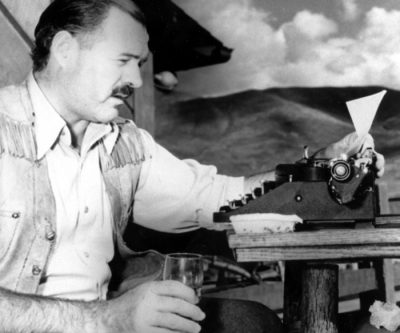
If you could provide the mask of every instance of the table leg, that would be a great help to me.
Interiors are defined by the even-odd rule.
[[[325,264],[308,264],[301,262],[286,262],[285,267],[284,296],[284,308],[283,321],[285,328],[288,333],[337,333],[338,297],[338,266]]]
[[[337,323],[338,309],[338,266],[325,264],[311,264],[304,266],[302,274],[302,297],[301,301],[302,307],[301,315],[302,321],[302,333],[338,333]]]

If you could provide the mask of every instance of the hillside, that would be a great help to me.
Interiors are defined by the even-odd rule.
[[[161,96],[157,111],[157,128],[156,139],[180,158],[194,158],[202,162],[216,165],[221,173],[236,175],[247,175],[272,168],[279,163],[290,163],[302,157],[304,145],[308,145],[311,152],[341,138],[354,129],[345,104],[346,101],[379,92],[383,87],[367,87],[333,88],[277,88],[260,91],[248,91],[218,98],[196,99],[177,103],[173,94]],[[371,133],[375,139],[377,150],[385,154],[387,161],[387,170],[384,180],[390,180],[390,192],[397,195],[400,191],[396,182],[400,182],[400,145],[400,116],[397,110],[400,103],[400,92],[389,89],[378,111]]]

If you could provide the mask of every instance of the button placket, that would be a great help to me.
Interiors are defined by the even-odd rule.
[[[45,239],[51,242],[54,241],[55,237],[56,237],[56,233],[48,217],[44,217],[45,225],[44,231]]]

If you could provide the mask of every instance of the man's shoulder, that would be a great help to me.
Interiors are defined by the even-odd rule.
[[[18,85],[11,85],[0,88],[0,114],[8,117],[17,121],[26,121],[26,108],[28,108],[30,104],[29,98],[29,94],[25,83],[22,83]]]
[[[112,121],[118,127],[121,134],[124,135],[138,135],[142,131],[141,129],[137,127],[133,120],[125,118],[119,117],[118,117]]]
[[[119,153],[126,153],[129,151],[129,156],[135,156],[134,164],[152,157],[149,148],[149,134],[144,130],[139,128],[132,120],[120,117],[113,120],[113,123],[118,126],[119,132],[119,138],[116,143],[117,150],[120,148],[124,151]]]
[[[14,85],[15,84],[6,86],[0,88],[0,99],[1,101],[14,102],[12,101],[17,102],[21,99],[21,95],[26,98],[28,98],[28,93],[25,82],[22,82],[22,83]]]

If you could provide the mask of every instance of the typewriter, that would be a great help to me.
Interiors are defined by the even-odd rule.
[[[290,214],[296,214],[304,220],[299,228],[310,229],[345,227],[371,227],[377,224],[384,225],[384,219],[376,217],[380,216],[379,205],[379,195],[375,181],[374,163],[375,155],[372,149],[368,149],[361,155],[331,159],[309,158],[305,147],[304,157],[299,161],[293,164],[280,164],[275,167],[275,181],[269,181],[262,184],[251,193],[245,195],[240,200],[235,200],[220,208],[219,212],[214,213],[214,222],[229,222],[231,216],[239,214],[267,213]]]
[[[400,215],[385,215],[380,212],[378,187],[375,183],[375,172],[374,167],[376,155],[372,149],[366,149],[364,153],[332,159],[321,159],[314,156],[309,157],[307,147],[305,147],[303,158],[294,164],[278,164],[275,170],[275,180],[263,183],[251,193],[247,194],[238,200],[235,200],[220,208],[219,212],[214,213],[214,222],[230,223],[230,216],[241,214],[267,213],[290,214],[296,214],[303,220],[303,224],[296,225],[304,229],[338,227],[400,227]],[[375,94],[345,102],[357,133],[363,135],[368,133],[383,96],[386,94],[386,89]]]

